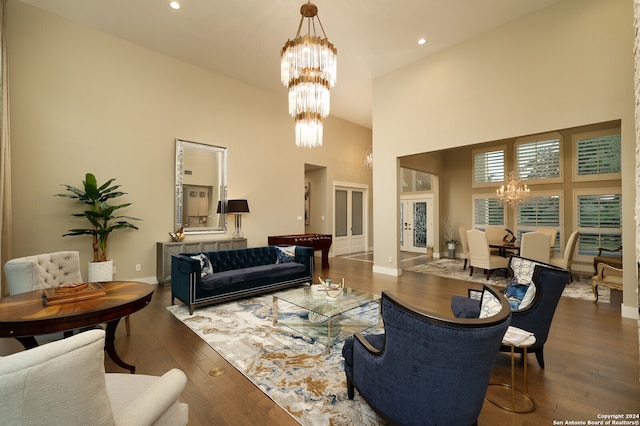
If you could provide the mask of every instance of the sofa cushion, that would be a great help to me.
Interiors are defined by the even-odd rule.
[[[281,277],[305,271],[305,265],[295,262],[290,262],[286,263],[282,263],[256,266],[252,267],[230,270],[214,273],[202,278],[202,290],[213,290],[220,287],[231,285],[238,283],[247,282],[267,277]]]

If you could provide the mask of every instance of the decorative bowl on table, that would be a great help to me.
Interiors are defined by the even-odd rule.
[[[323,287],[324,292],[326,293],[326,297],[327,301],[336,301],[343,292],[344,288],[344,278],[342,278],[339,284],[331,281],[330,279],[326,279],[318,278]]]

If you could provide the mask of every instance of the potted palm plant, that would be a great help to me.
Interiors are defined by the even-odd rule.
[[[90,235],[92,239],[93,261],[89,263],[89,281],[110,281],[113,277],[113,262],[107,257],[108,238],[112,231],[129,228],[136,229],[139,228],[126,220],[141,220],[134,217],[117,215],[115,212],[132,204],[128,203],[114,205],[110,205],[108,201],[127,194],[118,190],[120,185],[110,186],[115,179],[110,179],[105,183],[98,186],[96,178],[93,174],[87,173],[81,189],[70,185],[63,184],[68,193],[55,194],[57,196],[74,199],[80,204],[84,205],[84,211],[72,214],[72,216],[86,218],[91,226],[87,228],[70,229],[64,236]]]

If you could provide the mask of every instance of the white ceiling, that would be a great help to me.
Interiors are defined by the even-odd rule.
[[[169,0],[19,0],[25,3],[87,26],[286,97],[286,90],[280,82],[279,52],[286,40],[294,37],[300,17],[299,9],[305,0],[180,0],[182,8],[176,12],[168,6]],[[555,0],[314,0],[328,39],[338,48],[338,81],[331,93],[331,114],[367,127],[371,128],[372,86],[373,79],[496,27],[559,1]],[[416,41],[424,36],[428,42],[420,47]]]

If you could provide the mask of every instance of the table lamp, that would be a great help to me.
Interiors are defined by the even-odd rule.
[[[234,200],[228,200],[226,209],[225,214],[235,214],[235,230],[231,238],[238,239],[243,238],[244,236],[241,230],[241,215],[244,213],[250,213],[248,203],[246,199],[238,199]]]

